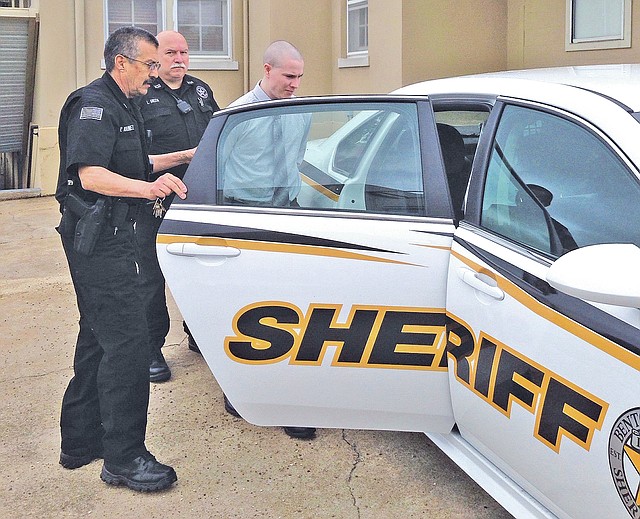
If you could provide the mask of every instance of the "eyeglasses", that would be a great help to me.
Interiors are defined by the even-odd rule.
[[[123,54],[121,55],[129,60],[137,62],[146,65],[150,70],[151,71],[156,71],[160,69],[161,65],[161,63],[156,61],[151,62],[151,63],[135,59],[130,57]]]

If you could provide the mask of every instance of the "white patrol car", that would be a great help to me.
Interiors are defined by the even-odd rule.
[[[216,113],[185,176],[189,198],[172,204],[158,234],[157,250],[169,287],[207,362],[225,394],[244,418],[255,424],[423,431],[515,517],[640,518],[640,65],[619,65],[507,73],[429,81],[382,96],[302,98],[249,105]],[[264,193],[277,190],[280,177],[264,165],[277,147],[266,127],[276,114],[283,122],[285,157],[301,175],[288,187],[292,206],[280,207],[264,200]],[[245,154],[239,157],[259,171],[261,200],[238,200],[225,194],[225,180],[235,174],[229,160],[241,144]],[[287,136],[287,120],[296,120],[296,133]],[[308,123],[308,133],[300,132],[300,116]]]

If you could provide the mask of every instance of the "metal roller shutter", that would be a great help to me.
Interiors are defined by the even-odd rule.
[[[22,151],[25,123],[25,110],[27,75],[27,64],[29,37],[29,18],[0,17],[0,152]]]

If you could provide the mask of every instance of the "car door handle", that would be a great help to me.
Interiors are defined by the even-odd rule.
[[[171,243],[167,245],[167,252],[173,255],[193,257],[236,257],[240,255],[240,250],[233,247],[200,245],[195,243],[179,243]]]
[[[500,301],[504,299],[505,295],[504,291],[498,287],[496,281],[491,277],[481,273],[476,272],[467,268],[458,268],[457,273],[461,280],[473,288],[495,299]]]

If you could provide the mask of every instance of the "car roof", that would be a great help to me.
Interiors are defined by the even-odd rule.
[[[562,99],[570,99],[577,95],[584,103],[593,98],[593,94],[584,96],[579,91],[594,93],[624,105],[635,112],[640,110],[640,65],[632,64],[580,66],[505,71],[431,80],[410,85],[397,90],[392,93],[407,95],[462,94],[479,94],[509,96],[554,104],[554,99],[562,105]]]

